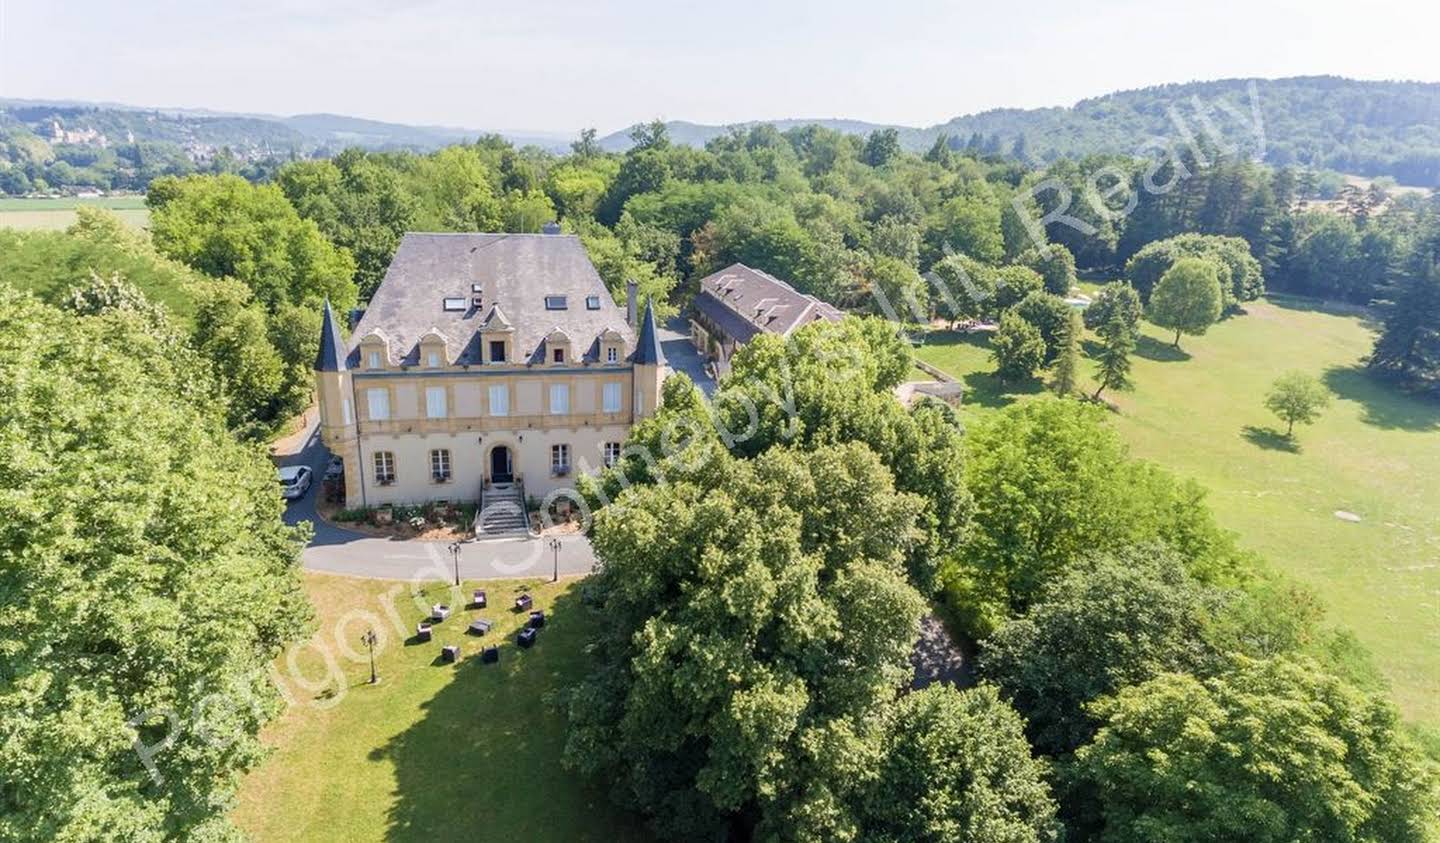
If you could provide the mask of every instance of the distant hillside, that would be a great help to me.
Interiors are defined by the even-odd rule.
[[[928,148],[941,133],[949,136],[952,146],[977,148],[984,152],[1014,154],[1018,140],[1023,157],[1035,163],[1091,153],[1136,154],[1154,137],[1183,144],[1185,131],[1198,135],[1206,133],[1200,113],[1207,112],[1220,137],[1257,152],[1259,137],[1251,122],[1251,83],[1262,119],[1265,161],[1277,165],[1302,165],[1372,176],[1389,175],[1408,185],[1440,187],[1440,83],[1363,81],[1321,76],[1266,80],[1234,79],[1166,85],[1109,94],[1081,101],[1069,108],[1000,109],[959,117],[931,127],[896,127],[905,147],[918,151]],[[669,124],[673,141],[697,146],[728,131],[730,127],[676,122]],[[813,123],[849,133],[864,134],[882,126],[846,120],[771,120],[780,129]],[[629,148],[628,129],[608,136],[600,141],[608,150]]]
[[[734,124],[701,124],[684,121],[668,121],[666,125],[672,142],[701,148],[710,140],[724,135],[733,129],[747,129],[753,126],[768,123],[781,131],[809,125],[819,125],[848,134],[866,135],[878,129],[895,128],[903,134],[924,131],[911,128],[853,120],[828,118],[814,119],[803,119],[794,118],[768,121],[751,121]],[[640,124],[636,124],[603,137],[599,141],[602,148],[608,151],[623,152],[631,147],[630,133]]]

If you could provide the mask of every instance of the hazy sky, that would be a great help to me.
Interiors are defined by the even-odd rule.
[[[1395,0],[1215,0],[968,2],[793,2],[638,0],[609,4],[562,1],[502,4],[480,0],[230,0],[0,0],[0,96],[80,99],[283,114],[322,111],[398,121],[484,129],[611,130],[651,117],[714,123],[789,117],[841,117],[924,126],[988,107],[1062,105],[1117,89],[1208,78],[1329,73],[1354,77],[1440,80],[1439,3]]]

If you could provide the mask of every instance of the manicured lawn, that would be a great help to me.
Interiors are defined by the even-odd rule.
[[[432,643],[405,642],[431,603],[456,601],[449,586],[429,583],[416,599],[405,584],[307,573],[306,584],[320,623],[312,645],[296,649],[294,671],[286,654],[277,661],[278,672],[294,699],[289,709],[264,735],[274,752],[245,782],[233,817],[256,840],[412,841],[471,840],[638,841],[650,839],[637,819],[611,806],[602,790],[560,767],[566,718],[547,703],[547,694],[584,672],[586,657],[583,648],[592,621],[578,601],[576,581],[530,582],[536,606],[545,610],[548,622],[533,649],[519,650],[513,638],[523,619],[508,609],[521,582],[466,583],[464,604],[473,587],[488,589],[490,609],[460,609],[436,628]],[[382,639],[376,652],[382,683],[368,686],[369,669],[358,637],[371,626]],[[483,616],[497,623],[483,639],[464,634],[470,619]],[[480,664],[477,657],[482,642],[501,644],[500,664]],[[463,647],[460,664],[440,664],[440,647],[453,642]],[[333,654],[335,673],[327,670],[320,648]],[[405,632],[396,634],[396,616]]]
[[[1355,631],[1393,683],[1396,699],[1408,720],[1440,728],[1440,404],[1414,399],[1370,380],[1360,367],[1374,337],[1371,329],[1356,315],[1322,311],[1305,301],[1288,298],[1248,305],[1248,314],[1222,322],[1203,337],[1184,339],[1181,353],[1169,348],[1167,335],[1147,324],[1134,359],[1134,391],[1106,394],[1118,409],[1113,421],[1136,455],[1198,480],[1211,490],[1209,501],[1222,524],[1238,533],[1243,543],[1320,592],[1334,619]],[[916,354],[967,383],[966,413],[973,417],[1042,392],[1039,382],[1005,387],[993,378],[986,336],[933,333]],[[1322,378],[1337,398],[1316,426],[1300,429],[1293,445],[1277,433],[1284,428],[1261,406],[1264,394],[1276,375],[1295,368]],[[1336,517],[1337,510],[1356,513],[1362,520],[1355,524]],[[1082,366],[1087,376],[1094,370],[1088,359]]]
[[[52,199],[34,198],[0,198],[0,227],[9,227],[19,229],[35,229],[58,230],[66,228],[76,220],[75,208],[81,205],[106,208],[112,210],[131,227],[142,228],[148,225],[149,212],[145,205],[144,197],[136,195],[85,199],[70,197]]]

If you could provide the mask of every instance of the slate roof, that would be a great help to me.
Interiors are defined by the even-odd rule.
[[[639,336],[631,361],[636,364],[643,364],[662,365],[666,362],[659,342],[652,302],[647,300],[646,307]]]
[[[558,328],[573,338],[579,360],[599,360],[599,336],[608,328],[620,333],[629,349],[635,347],[635,333],[626,322],[624,308],[616,306],[577,236],[554,234],[406,233],[382,281],[351,336],[348,365],[359,367],[359,342],[377,330],[389,343],[391,359],[404,366],[419,363],[418,340],[434,327],[446,338],[447,356],[451,364],[480,364],[482,341],[479,329],[487,316],[492,316],[491,327],[503,322],[513,326],[512,347],[516,362],[544,362],[544,338]],[[566,296],[566,310],[547,310],[545,298],[556,295]],[[465,305],[461,310],[444,310],[444,298],[463,298]],[[587,309],[586,298],[598,296],[599,309]],[[477,294],[483,301],[477,309],[472,300]]]
[[[737,263],[701,279],[695,302],[696,309],[714,321],[720,329],[741,342],[746,341],[762,330],[786,336],[799,327],[819,319],[837,321],[843,318],[843,312],[817,298],[797,291],[789,284],[762,271]]]
[[[315,370],[329,372],[342,371],[347,368],[345,356],[346,347],[339,330],[338,325],[328,298],[324,304],[321,333],[321,339],[314,366]]]

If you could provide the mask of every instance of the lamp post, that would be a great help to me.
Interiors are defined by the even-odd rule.
[[[377,637],[373,629],[367,629],[367,632],[361,635],[361,642],[366,645],[369,651],[371,675],[370,678],[370,684],[377,684],[379,680],[376,668],[374,650],[375,645],[377,641]]]
[[[561,541],[557,538],[552,537],[549,541],[549,546],[553,553],[554,564],[552,576],[552,582],[558,582],[558,553],[561,546]]]
[[[461,584],[460,576],[459,561],[461,546],[459,542],[452,542],[449,546],[449,550],[452,556],[454,568],[454,583],[457,587]]]

